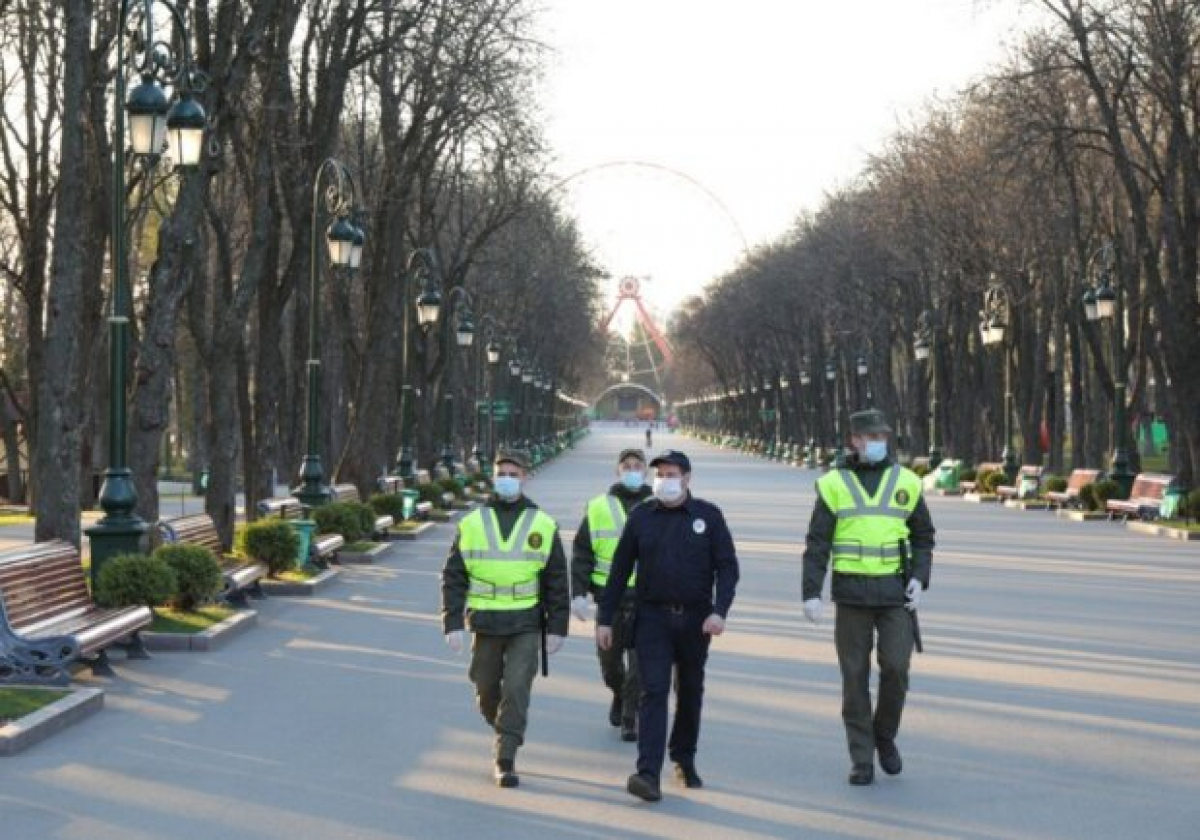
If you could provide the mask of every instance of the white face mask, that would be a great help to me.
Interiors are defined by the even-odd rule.
[[[865,442],[861,455],[863,460],[867,463],[874,464],[882,461],[888,456],[888,444],[886,440],[869,440]]]
[[[510,476],[498,476],[494,481],[494,488],[498,497],[505,501],[514,501],[520,496],[521,490],[521,484],[520,479]]]
[[[656,477],[654,481],[653,488],[655,496],[660,500],[668,504],[676,502],[685,495],[682,485],[682,479],[679,477]]]
[[[636,490],[640,489],[644,481],[644,473],[636,470],[632,470],[621,473],[621,482],[625,488],[632,490]]]

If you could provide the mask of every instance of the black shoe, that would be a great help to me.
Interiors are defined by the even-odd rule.
[[[859,786],[869,785],[873,783],[874,777],[874,768],[873,764],[854,764],[848,778],[849,784]]]
[[[514,761],[510,759],[497,759],[494,772],[494,778],[498,786],[504,788],[513,788],[519,786],[519,777],[515,771]]]
[[[610,708],[608,717],[610,723],[613,727],[617,727],[621,726],[622,720],[622,701],[619,695],[614,695]]]
[[[632,743],[637,741],[636,719],[623,719],[621,725],[621,741]]]
[[[630,776],[627,782],[627,789],[629,793],[646,801],[659,801],[662,797],[658,779],[645,773],[638,773]]]
[[[893,740],[885,740],[881,739],[875,742],[881,769],[889,775],[896,775],[901,773],[903,765],[902,758]]]
[[[675,766],[675,776],[679,780],[689,789],[697,789],[703,787],[703,782],[696,772],[694,764],[690,763],[680,763]]]

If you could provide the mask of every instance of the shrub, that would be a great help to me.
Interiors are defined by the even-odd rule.
[[[476,486],[483,484],[490,488],[491,486],[491,481],[486,474],[481,471],[471,474],[469,482],[471,486]]]
[[[1200,519],[1200,489],[1194,489],[1185,495],[1180,503],[1178,515],[1183,518]]]
[[[1003,471],[997,470],[988,472],[978,479],[980,488],[988,493],[996,493],[998,487],[1005,482],[1006,477]]]
[[[929,474],[930,468],[927,463],[915,464],[911,469],[919,477],[923,477]]]
[[[300,547],[300,537],[287,522],[277,519],[255,521],[247,525],[242,535],[242,551],[250,557],[267,565],[270,574],[275,575],[295,568],[297,553]]]
[[[176,584],[174,603],[182,610],[191,611],[201,604],[208,602],[221,591],[223,583],[222,571],[215,555],[204,546],[183,543],[164,545],[155,550],[152,556],[164,561],[174,573]]]
[[[1059,476],[1048,476],[1044,482],[1044,487],[1047,492],[1064,492],[1068,486],[1068,482],[1067,478]]]
[[[457,497],[462,494],[462,487],[456,479],[447,477],[438,480],[436,483],[443,493],[448,492],[452,493]]]
[[[441,496],[444,491],[438,485],[431,483],[427,483],[418,486],[419,501],[424,502],[430,502],[436,505],[441,505]]]
[[[342,535],[347,542],[356,542],[370,536],[374,526],[374,514],[368,506],[358,502],[334,502],[314,509],[313,517],[317,523],[318,533],[336,533]]]
[[[174,597],[176,590],[176,581],[174,572],[166,562],[160,558],[137,554],[116,555],[105,561],[99,573],[94,595],[97,605],[111,608],[146,605],[151,607],[164,605]]]
[[[1097,500],[1095,483],[1084,484],[1080,489],[1079,498],[1081,503],[1085,510],[1090,511],[1094,511],[1099,510],[1102,506]]]
[[[1095,510],[1104,510],[1106,502],[1111,499],[1118,498],[1121,491],[1120,485],[1116,482],[1110,479],[1106,479],[1099,482],[1095,483],[1093,492],[1097,503]]]
[[[371,496],[368,503],[374,512],[379,515],[389,515],[397,522],[404,520],[404,498],[399,494],[384,493]]]
[[[972,481],[976,480],[977,474],[976,470],[973,468],[969,468],[960,470],[960,481]]]

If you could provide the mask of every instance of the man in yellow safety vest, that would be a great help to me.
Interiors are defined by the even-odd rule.
[[[462,519],[442,573],[442,619],[446,642],[455,654],[463,650],[464,623],[475,633],[468,675],[475,687],[480,713],[496,733],[494,781],[501,787],[516,787],[520,782],[514,766],[517,749],[523,744],[532,684],[538,665],[540,642],[545,631],[545,653],[558,652],[569,629],[569,577],[557,524],[521,492],[530,466],[524,452],[505,452],[496,456],[493,500]]]
[[[572,591],[572,611],[579,620],[587,620],[589,611],[586,594],[590,592],[597,601],[607,582],[613,556],[630,508],[653,495],[652,487],[645,483],[645,455],[641,449],[629,448],[618,453],[617,480],[606,492],[589,501],[581,524],[574,538],[571,565]],[[620,726],[622,739],[629,742],[636,741],[637,710],[640,688],[632,635],[636,601],[631,576],[630,584],[614,622],[614,642],[609,649],[597,648],[603,680],[613,694],[608,719],[612,727]]]
[[[832,598],[836,603],[835,644],[843,681],[842,713],[852,765],[848,780],[851,785],[868,785],[874,781],[874,759],[877,752],[880,766],[890,776],[901,772],[902,760],[895,742],[908,689],[910,660],[916,637],[916,611],[923,590],[929,585],[935,531],[917,475],[889,459],[888,444],[890,430],[881,411],[870,409],[850,415],[852,453],[842,468],[831,470],[817,481],[818,494],[807,534],[803,565],[803,612],[810,622],[819,623],[823,607],[821,593],[830,559],[833,565]],[[877,639],[880,672],[877,702],[872,712],[870,689],[870,655]]]

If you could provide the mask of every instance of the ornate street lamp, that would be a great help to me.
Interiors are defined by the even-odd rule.
[[[138,499],[127,462],[127,346],[132,309],[126,250],[125,202],[126,120],[128,116],[129,151],[152,167],[157,162],[169,136],[177,165],[185,171],[199,164],[207,122],[203,107],[192,97],[203,90],[207,81],[205,74],[193,66],[189,32],[179,8],[166,0],[156,0],[169,13],[175,37],[166,43],[155,35],[154,0],[124,0],[120,6],[113,105],[112,193],[110,255],[113,283],[109,324],[109,396],[108,463],[98,501],[105,515],[86,532],[90,541],[92,579],[94,584],[105,561],[116,554],[137,552],[148,525],[134,512]],[[142,77],[126,100],[126,73],[131,70]],[[179,97],[170,107],[164,88],[168,87]]]
[[[1127,442],[1129,429],[1126,420],[1126,367],[1123,360],[1124,354],[1123,320],[1120,315],[1115,269],[1115,248],[1110,240],[1090,255],[1085,270],[1085,275],[1098,269],[1099,275],[1094,285],[1088,285],[1083,298],[1086,319],[1091,322],[1112,320],[1111,339],[1111,359],[1114,394],[1113,419],[1113,449],[1110,460],[1110,478],[1120,486],[1123,498],[1128,498],[1135,476],[1131,468]],[[1100,257],[1100,265],[1096,266],[1096,259]]]
[[[935,314],[929,310],[924,310],[919,314],[914,337],[914,356],[918,362],[928,361],[930,372],[929,448],[929,470],[936,469],[942,458],[937,436],[938,395],[936,358],[932,352],[936,336]]]
[[[321,308],[319,294],[320,265],[317,232],[318,215],[323,203],[326,213],[334,217],[325,234],[328,259],[333,267],[351,269],[356,243],[365,242],[365,233],[350,221],[350,215],[358,204],[356,183],[346,165],[334,158],[326,158],[320,166],[313,181],[310,233],[309,357],[307,363],[307,451],[299,473],[300,484],[292,494],[307,507],[319,507],[329,501],[333,492],[326,483],[319,451],[320,425],[319,421],[321,376],[319,314]],[[323,178],[329,181],[322,192]]]
[[[409,381],[408,364],[410,341],[408,295],[409,283],[414,280],[420,280],[419,292],[413,305],[422,333],[437,320],[440,310],[441,298],[437,288],[436,276],[439,270],[434,252],[427,248],[417,248],[410,256],[403,277],[403,340],[401,366],[402,383],[400,413],[401,419],[401,446],[394,473],[403,479],[406,486],[412,486],[416,481],[414,441],[415,409],[414,389]]]
[[[450,355],[450,343],[448,337],[442,346],[447,356],[445,371],[445,383],[443,397],[443,441],[440,460],[452,478],[455,474],[454,449],[454,361]],[[472,296],[464,286],[454,286],[447,294],[451,317],[459,306],[459,317],[454,329],[454,345],[467,350],[474,344],[474,326],[470,311]],[[445,330],[449,332],[449,320]]]
[[[1003,470],[1008,484],[1013,484],[1018,468],[1013,441],[1013,397],[1011,381],[1011,368],[1005,343],[1006,322],[1011,314],[1011,302],[1007,287],[993,279],[985,293],[984,306],[980,313],[980,327],[983,343],[990,346],[1002,344],[1001,363],[1003,367],[1004,394],[1003,425],[1005,445],[1002,454]]]

